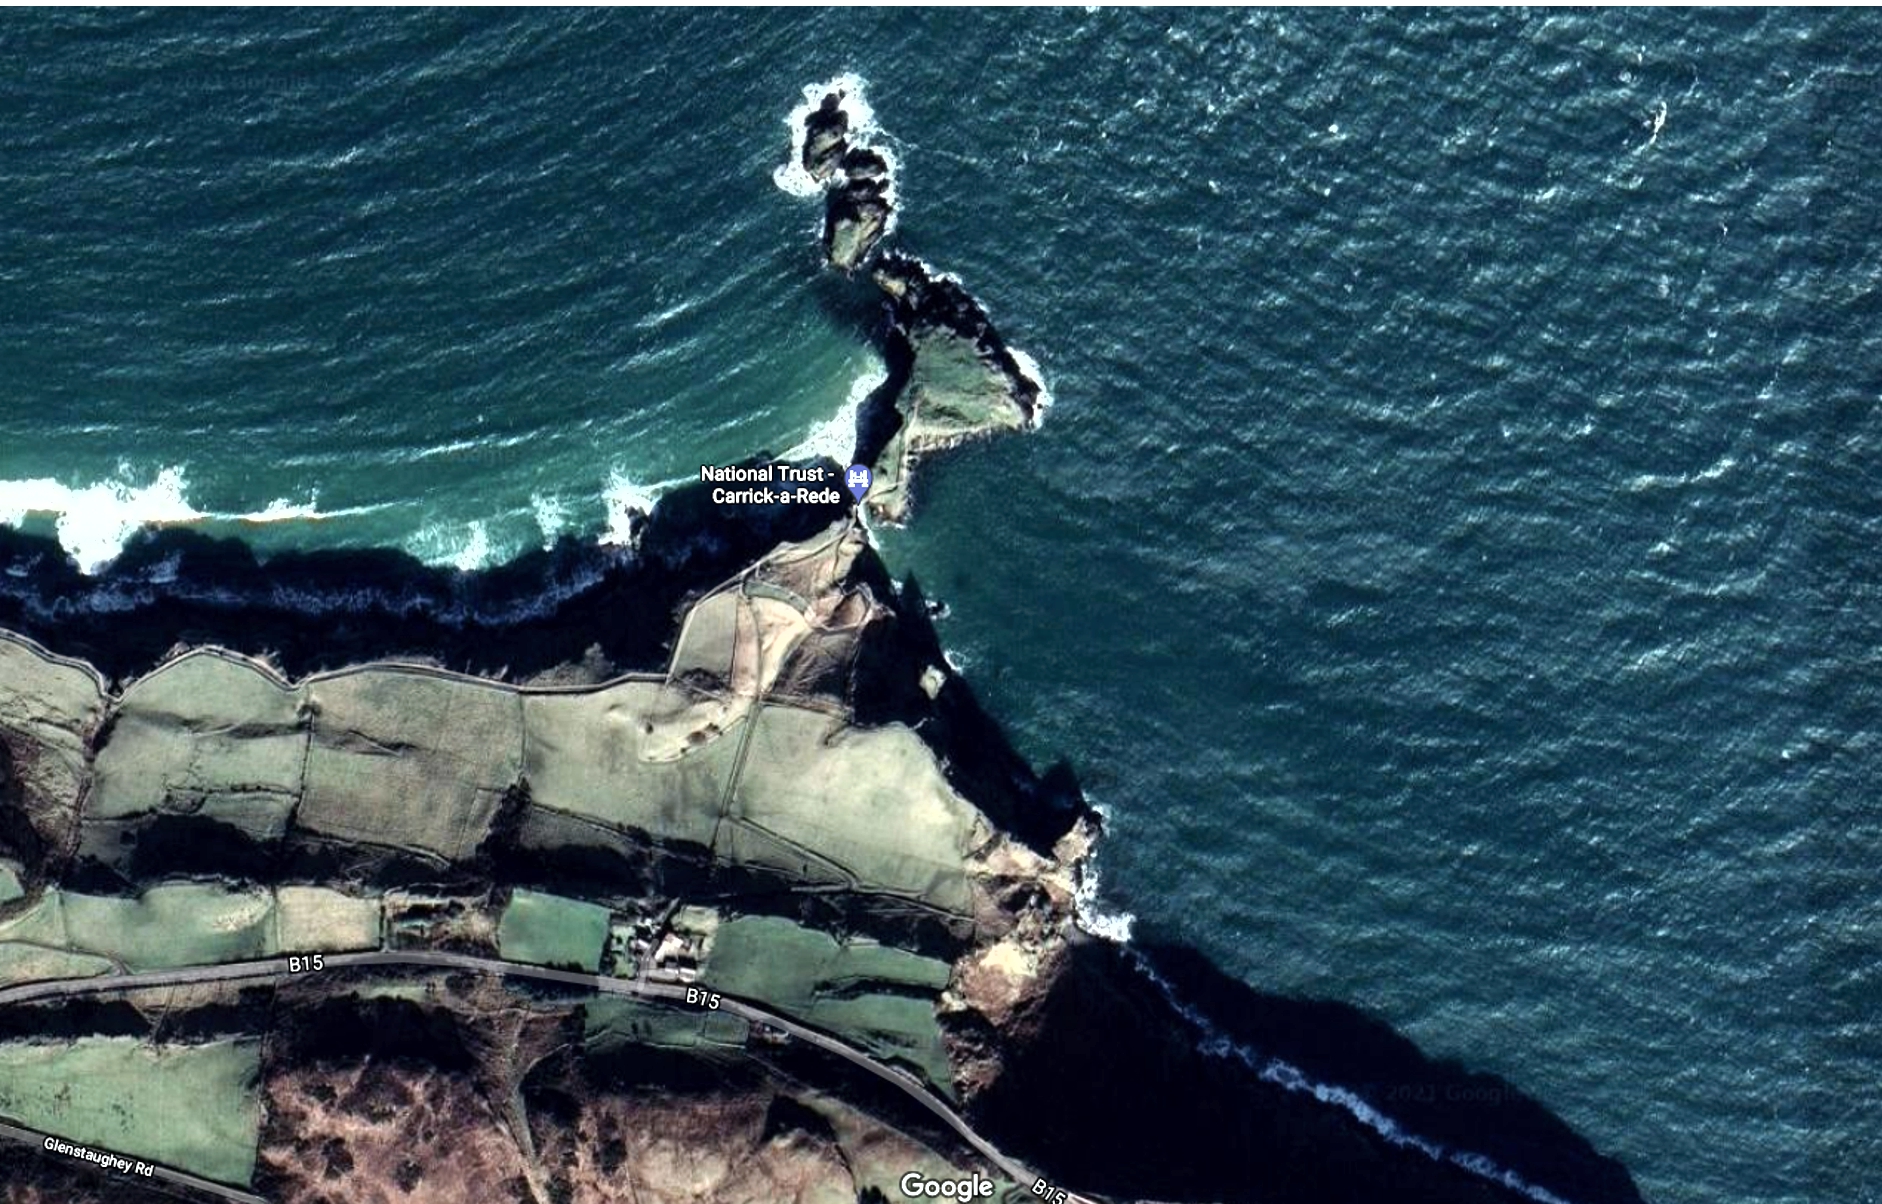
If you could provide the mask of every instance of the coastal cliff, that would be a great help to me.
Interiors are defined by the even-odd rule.
[[[855,457],[878,477],[863,503],[721,507],[698,485],[662,497],[627,550],[574,541],[488,571],[450,574],[380,550],[258,558],[244,545],[176,531],[143,534],[103,573],[83,576],[46,539],[0,532],[0,993],[97,980],[82,1001],[28,995],[0,1010],[0,1058],[58,1041],[113,1069],[99,1114],[149,1097],[147,1057],[188,1069],[211,1059],[235,1097],[219,1144],[97,1122],[137,1150],[277,1200],[598,1201],[732,1200],[894,1200],[904,1172],[990,1175],[1005,1200],[1036,1198],[1034,1182],[1096,1200],[1625,1203],[1639,1198],[1626,1171],[1509,1083],[1428,1057],[1385,1025],[1339,1003],[1266,996],[1185,949],[1120,945],[1085,930],[1080,901],[1103,833],[1069,766],[1028,765],[947,661],[918,584],[893,578],[870,540],[866,519],[906,520],[917,461],[980,437],[1036,428],[1050,394],[964,285],[888,242],[895,219],[894,158],[871,143],[843,88],[807,97],[792,162],[824,192],[823,257],[880,297],[887,379],[859,413]],[[88,1180],[45,1154],[0,1152],[18,1201],[134,1198],[135,1183]],[[148,977],[314,956],[334,968],[250,981]]]
[[[528,890],[552,890],[629,915],[668,917],[651,942],[698,940],[673,914],[709,901],[719,932],[769,916],[811,932],[907,949],[944,967],[928,1004],[941,1041],[930,1074],[986,1137],[1057,1184],[1092,1197],[1203,1200],[1372,1200],[1388,1185],[1397,1200],[1637,1199],[1625,1172],[1507,1084],[1427,1059],[1376,1022],[1336,1005],[1263,997],[1180,950],[1120,948],[1079,928],[1077,891],[1099,830],[1066,768],[1039,775],[1015,755],[942,654],[918,590],[895,585],[858,527],[841,518],[802,541],[781,541],[713,587],[664,586],[685,601],[646,646],[665,650],[662,662],[598,683],[576,662],[524,686],[423,667],[442,651],[390,616],[351,615],[352,638],[412,667],[378,669],[296,652],[291,678],[236,652],[201,652],[139,664],[112,647],[119,683],[15,640],[3,642],[4,856],[20,866],[24,896],[0,908],[0,928],[48,896],[139,899],[181,875],[250,891],[327,885],[353,897],[402,895],[385,919],[410,947],[502,952],[491,907]],[[850,868],[820,887],[812,867],[787,864],[756,846],[623,819],[619,838],[566,827],[587,804],[558,784],[613,763],[613,793],[653,790],[665,746],[705,766],[712,747],[751,726],[755,709],[836,724],[807,744],[780,727],[752,785],[770,797],[789,780],[813,779],[819,809],[833,785],[901,764],[856,806],[885,820],[871,852],[841,853]],[[436,1123],[470,1130],[498,1082],[556,1100],[609,1099],[615,1078],[575,1059],[489,1063],[414,1046],[375,1093],[446,1098],[461,1079],[466,1101]],[[329,803],[318,750],[399,746],[423,776],[392,794],[334,765],[373,805]],[[796,1054],[788,1078],[861,1104],[879,1123],[945,1150],[949,1143],[898,1102]],[[955,866],[941,877],[898,869],[921,848],[892,813],[931,804],[958,810]],[[322,1044],[374,996],[364,986],[322,998],[324,1020],[275,1074],[305,1076],[308,1059],[353,1082],[350,1055]],[[522,761],[479,752],[491,769],[465,776],[470,749],[501,749],[510,711],[476,699],[519,698],[522,724],[550,705],[556,739]],[[701,1157],[776,1089],[762,1076],[695,1105]],[[344,1116],[313,1081],[269,1086],[271,1118],[291,1108],[297,1144]],[[399,1006],[426,1032],[474,1034],[488,1020],[449,986]],[[648,727],[635,770],[584,732],[582,714],[624,713]],[[192,613],[193,637],[260,654],[235,607]],[[262,822],[256,775],[283,736],[291,753],[277,821]],[[833,730],[878,741],[841,771],[794,759],[827,757]],[[355,1152],[334,1158],[342,1182],[397,1167]],[[1328,1102],[1300,1083],[1337,1082],[1376,1112]],[[642,1066],[635,1080],[693,1082],[704,1071]],[[217,1029],[280,1023],[224,1005]],[[686,809],[725,789],[706,777],[673,799]],[[427,814],[482,815],[477,827],[428,830]],[[573,1134],[594,1131],[585,1104],[562,1104]],[[541,1153],[509,1147],[525,1189]],[[593,1156],[574,1135],[552,1139],[576,1165]],[[247,776],[239,798],[217,784],[223,763]],[[459,733],[400,719],[448,711]],[[1523,1188],[1467,1168],[1464,1156],[1495,1164]],[[275,1170],[283,1198],[301,1198],[286,1158]],[[485,628],[485,656],[503,661],[505,631]],[[202,740],[232,725],[243,733],[237,747]],[[516,622],[519,653],[535,639],[534,618]],[[830,890],[862,870],[881,886]],[[559,1004],[533,1025],[575,1025]],[[624,646],[604,625],[585,634],[606,647]],[[714,952],[696,958],[711,982]]]

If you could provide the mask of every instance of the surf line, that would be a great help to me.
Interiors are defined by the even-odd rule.
[[[1453,1149],[1410,1132],[1354,1091],[1344,1087],[1313,1081],[1299,1068],[1281,1058],[1264,1055],[1239,1043],[1200,1011],[1181,1000],[1176,990],[1137,950],[1125,946],[1123,952],[1133,965],[1153,983],[1175,1010],[1189,1022],[1199,1035],[1197,1047],[1205,1056],[1236,1059],[1264,1081],[1294,1093],[1308,1094],[1321,1103],[1336,1106],[1395,1146],[1416,1149],[1434,1161],[1448,1162],[1467,1172],[1517,1192],[1540,1204],[1569,1204],[1573,1203],[1476,1152]]]

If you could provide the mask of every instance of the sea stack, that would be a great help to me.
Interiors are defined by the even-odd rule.
[[[890,228],[895,210],[893,157],[866,142],[847,105],[853,97],[850,88],[838,82],[829,86],[820,100],[802,119],[800,166],[805,174],[824,189],[825,211],[822,245],[828,263],[849,274],[865,263]]]
[[[842,106],[843,93],[833,90],[825,95],[820,105],[804,119],[805,136],[802,154],[802,167],[809,176],[820,183],[827,182],[844,153],[849,126],[848,114]]]
[[[864,503],[876,517],[901,522],[909,511],[911,472],[919,457],[986,435],[1035,428],[1051,399],[1032,361],[1007,345],[981,304],[959,281],[898,247],[885,245],[897,214],[895,156],[867,141],[870,129],[858,81],[847,76],[804,93],[811,102],[793,115],[797,167],[821,188],[825,206],[821,248],[826,261],[849,276],[864,268],[887,301],[887,319],[879,331],[890,380],[872,396],[860,418],[856,458],[872,467],[873,483]]]

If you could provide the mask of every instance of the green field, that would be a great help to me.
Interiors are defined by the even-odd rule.
[[[597,972],[611,927],[611,912],[604,907],[551,894],[519,889],[515,891],[501,918],[498,931],[499,952],[502,959],[536,965]]]
[[[931,750],[904,725],[856,729],[831,709],[764,695],[779,672],[818,674],[791,659],[810,631],[798,596],[781,585],[755,582],[700,602],[689,620],[679,679],[625,679],[591,691],[522,692],[497,683],[393,666],[367,666],[287,686],[240,657],[206,652],[183,656],[129,685],[112,710],[108,737],[98,746],[86,808],[87,848],[109,862],[129,858],[140,832],[159,816],[187,816],[228,825],[265,844],[290,835],[405,851],[441,864],[466,862],[482,846],[504,801],[525,785],[533,814],[577,824],[523,823],[526,836],[561,846],[582,843],[741,866],[812,888],[858,890],[898,909],[910,904],[961,917],[972,909],[963,860],[992,836],[983,816],[949,786]],[[26,731],[39,746],[34,772],[78,798],[84,733],[99,719],[100,699],[89,675],[0,641],[0,724]]]
[[[0,986],[31,982],[92,977],[109,972],[114,968],[106,958],[21,943],[0,943]]]
[[[129,686],[118,705],[111,737],[98,752],[87,817],[113,820],[157,812],[194,814],[228,823],[262,839],[281,836],[299,796],[309,740],[301,693],[285,689],[246,663],[205,653],[176,660]]]
[[[533,805],[653,839],[709,849],[719,861],[761,868],[806,885],[859,889],[909,899],[943,911],[965,915],[970,895],[962,861],[991,835],[981,815],[949,787],[928,747],[907,727],[856,729],[824,711],[772,703],[752,712],[650,682],[630,681],[590,694],[531,695],[524,704],[528,754],[525,767]]]
[[[247,1185],[254,1168],[261,1116],[256,1090],[260,1045],[252,1041],[225,1041],[207,1044],[151,1046],[133,1038],[95,1037],[68,1043],[0,1042],[0,1116],[84,1145],[161,1163],[225,1183]]]
[[[85,775],[85,736],[100,720],[104,702],[95,679],[82,669],[48,659],[27,644],[0,635],[0,729],[22,744],[22,755],[16,755],[13,771],[20,775],[28,810],[76,805]]]
[[[524,703],[528,750],[527,770],[533,803],[551,810],[577,815],[614,828],[643,833],[660,842],[692,845],[703,851],[711,846],[722,798],[736,761],[738,739],[728,736],[702,742],[681,755],[668,755],[660,745],[667,713],[684,710],[689,697],[653,682],[630,681],[593,693],[531,696]]]
[[[750,842],[730,850],[732,859],[770,865],[786,874],[905,897],[954,913],[965,913],[970,901],[962,862],[991,835],[980,814],[950,788],[927,746],[912,731],[899,725],[859,730],[817,711],[767,706],[756,720],[728,814],[739,822],[727,828]]]
[[[469,858],[485,837],[502,798],[521,778],[523,741],[521,698],[498,685],[377,667],[321,679],[306,688],[315,713],[298,824],[323,837],[419,851],[451,863]]]
[[[715,934],[701,981],[711,989],[768,1006],[883,1057],[907,1065],[945,1093],[951,1093],[951,1074],[935,1016],[935,998],[950,978],[948,964],[867,941],[840,942],[826,934],[778,918],[750,917],[725,921]]]
[[[383,938],[383,902],[375,897],[359,898],[321,887],[285,886],[276,889],[275,950],[280,953],[331,952],[378,948]]]
[[[585,1008],[585,1040],[591,1049],[605,1051],[627,1043],[682,1050],[743,1049],[750,1027],[744,1019],[723,1011],[703,1011],[695,1008],[681,1009],[657,1003],[614,997],[593,1000]]]
[[[118,959],[133,969],[157,969],[261,958],[276,952],[273,939],[274,897],[266,890],[229,891],[199,883],[155,887],[136,898],[93,896],[69,892],[62,894],[64,919],[70,947]]]
[[[153,970],[266,958],[285,952],[334,951],[376,948],[380,942],[380,905],[377,899],[356,899],[325,888],[294,887],[229,890],[208,884],[182,883],[154,887],[137,897],[95,896],[49,888],[31,908],[0,925],[0,984],[35,979],[102,972],[95,959],[120,962],[129,970]],[[57,958],[57,951],[91,956],[80,963]]]

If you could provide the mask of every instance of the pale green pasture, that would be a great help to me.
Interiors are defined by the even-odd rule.
[[[943,962],[867,941],[844,941],[777,917],[747,917],[724,922],[716,932],[701,980],[707,988],[763,1004],[886,1058],[905,1063],[946,1093],[951,1091],[951,1075],[934,1012],[935,998],[948,981],[950,968]]]
[[[515,891],[501,918],[498,931],[499,954],[507,960],[552,967],[573,968],[596,973],[610,932],[611,914],[608,909],[592,904],[551,894],[520,889]]]
[[[0,1115],[26,1126],[95,1148],[157,1162],[224,1183],[247,1185],[253,1173],[262,1111],[256,1090],[260,1045],[253,1041],[227,1041],[196,1045],[151,1045],[129,1037],[96,1037],[58,1043],[0,1042]]]
[[[95,896],[49,888],[32,907],[0,925],[0,983],[99,973],[97,958],[120,963],[129,970],[155,970],[267,958],[282,953],[371,949],[380,945],[381,907],[377,898],[355,898],[321,887],[231,890],[209,884],[183,883],[155,886],[135,897]],[[47,956],[48,952],[88,955],[82,962]]]

